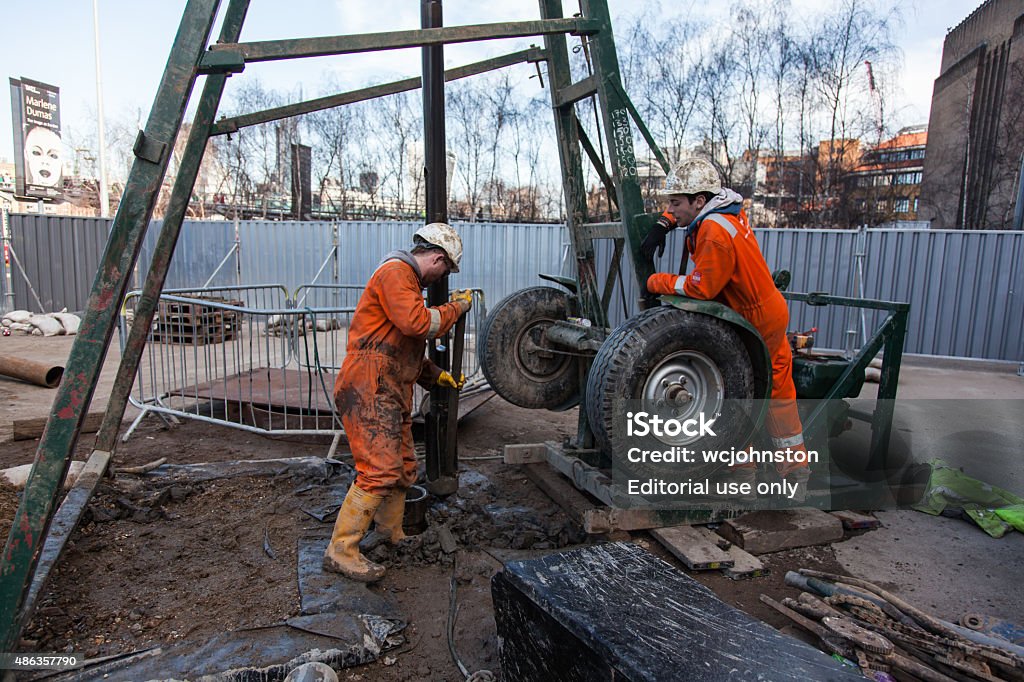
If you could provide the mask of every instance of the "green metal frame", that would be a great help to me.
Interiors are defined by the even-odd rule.
[[[110,457],[150,326],[207,142],[211,136],[231,133],[243,127],[421,87],[421,79],[414,78],[214,122],[227,77],[244,70],[246,63],[525,36],[586,35],[608,30],[607,21],[560,17],[533,21],[238,44],[249,0],[230,0],[217,44],[209,44],[221,0],[188,0],[147,125],[135,141],[133,164],[102,261],[45,430],[0,564],[0,651],[15,651],[22,626],[32,614],[26,600],[43,544],[54,515],[55,505],[82,427],[116,323],[169,160],[171,150],[197,77],[207,77],[171,195],[168,209],[94,452]],[[545,51],[534,48],[445,71],[446,82],[517,63],[551,60]],[[582,169],[577,187],[582,190]],[[567,53],[561,60],[568,69]]]
[[[31,615],[26,599],[60,491],[89,406],[169,160],[171,150],[197,77],[207,76],[151,266],[94,453],[110,456],[177,239],[206,144],[211,136],[231,133],[243,127],[417,88],[421,79],[413,78],[214,122],[227,76],[243,71],[247,63],[526,36],[543,36],[546,45],[446,71],[446,81],[517,63],[547,61],[571,247],[578,273],[575,281],[557,278],[578,295],[580,313],[605,330],[616,281],[621,284],[621,255],[629,253],[640,289],[654,270],[653,262],[640,256],[639,246],[654,220],[645,214],[630,125],[635,125],[667,172],[667,163],[622,86],[607,0],[581,0],[582,16],[564,18],[561,0],[538,0],[542,20],[250,43],[238,43],[249,0],[230,0],[217,44],[208,44],[221,0],[188,0],[148,122],[134,144],[135,159],[79,330],[0,563],[0,651],[15,651],[23,622]],[[837,393],[880,347],[886,347],[879,398],[894,398],[906,325],[908,305],[789,293],[789,298],[815,304],[835,304],[891,310],[890,317],[836,385]],[[618,215],[618,222],[590,223],[588,217],[581,148],[586,152],[610,194]],[[607,154],[607,166],[581,126],[575,110],[576,103],[596,95]],[[567,37],[570,33],[584,41],[593,73],[575,83],[571,77]],[[883,455],[892,422],[891,400],[875,414],[872,453]],[[594,239],[613,239],[615,260],[601,288],[596,270]],[[749,324],[706,303],[680,299],[671,304],[727,319],[750,334]],[[593,446],[593,437],[581,408],[576,445],[583,451]],[[584,387],[590,362],[580,362],[580,385]],[[814,425],[822,417],[817,411],[809,420]]]
[[[872,434],[868,466],[879,471],[884,465],[891,434],[899,376],[908,324],[910,303],[834,296],[824,293],[801,293],[783,292],[786,300],[802,302],[812,306],[824,306],[835,305],[862,309],[885,311],[889,313],[879,327],[855,355],[847,368],[803,422],[805,433],[828,433],[828,406],[830,401],[842,399],[856,383],[861,382],[866,368],[879,351],[884,351],[876,405],[871,418]]]
[[[211,129],[211,135],[231,134],[242,128],[327,109],[418,89],[422,86],[422,78],[415,77],[378,85],[258,112],[220,119]],[[445,81],[449,82],[520,63],[544,61],[544,52],[538,47],[520,51],[451,69],[445,71]]]

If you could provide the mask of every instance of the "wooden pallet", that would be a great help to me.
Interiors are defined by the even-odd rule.
[[[243,306],[243,301],[214,298],[203,298],[203,302],[187,303],[172,301],[161,301],[159,305],[158,317],[152,336],[153,342],[199,345],[225,342],[236,338],[241,324],[241,315],[238,311],[226,310],[208,305],[206,301],[226,304],[237,307]]]

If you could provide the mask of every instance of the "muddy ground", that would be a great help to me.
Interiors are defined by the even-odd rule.
[[[290,475],[232,478],[190,484],[124,474],[103,481],[40,601],[35,618],[23,632],[26,651],[76,651],[92,658],[203,639],[220,632],[273,625],[299,613],[296,575],[297,537],[329,533],[332,520],[318,521],[305,512],[324,501],[311,498],[310,486]],[[458,610],[455,645],[468,670],[490,670],[500,676],[489,580],[504,561],[609,538],[586,535],[516,467],[497,460],[503,444],[562,440],[576,430],[576,412],[556,413],[521,410],[495,397],[460,424],[461,492],[435,505],[427,515],[431,524],[416,549],[401,554],[380,546],[369,555],[391,567],[386,578],[372,590],[391,597],[408,621],[404,644],[373,663],[344,671],[342,680],[463,680],[449,652],[446,634],[451,578],[456,577]],[[319,438],[269,438],[195,421],[167,429],[157,418],[148,418],[116,454],[115,467],[134,466],[165,457],[175,464],[325,455],[329,442]],[[716,573],[699,573],[696,577],[726,601],[780,628],[787,623],[757,600],[762,592],[779,598],[793,592],[781,582],[786,571],[805,566],[831,571],[839,568],[829,547],[792,550],[762,557],[772,575],[738,583]],[[0,467],[31,462],[37,441],[3,443]],[[644,532],[616,535],[636,542],[674,564],[679,564]],[[459,548],[448,554],[440,544],[438,526],[450,528]],[[0,509],[9,520],[16,499],[10,490],[0,489]],[[84,435],[77,449],[85,459],[92,436]]]

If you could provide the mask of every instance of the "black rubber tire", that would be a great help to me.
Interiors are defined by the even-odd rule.
[[[478,342],[478,354],[480,366],[491,387],[504,399],[517,406],[534,409],[566,409],[579,402],[579,357],[565,354],[554,354],[544,359],[534,352],[528,352],[530,346],[543,343],[543,330],[556,321],[563,320],[575,314],[577,300],[568,293],[551,287],[532,287],[515,292],[498,303],[489,314],[482,325]]]
[[[600,348],[589,373],[586,392],[587,416],[598,447],[614,459],[636,444],[635,439],[625,435],[624,401],[641,401],[645,384],[661,363],[679,353],[698,353],[712,363],[720,374],[724,408],[714,427],[716,438],[708,436],[685,446],[693,450],[712,447],[728,447],[727,443],[739,448],[747,445],[743,440],[752,436],[753,426],[749,417],[754,396],[754,380],[751,360],[740,335],[731,325],[719,319],[667,306],[647,310],[628,320],[613,331]]]

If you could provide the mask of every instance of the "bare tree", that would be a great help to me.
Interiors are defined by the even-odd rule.
[[[415,200],[422,180],[422,168],[417,168],[410,174],[410,160],[415,145],[422,140],[422,124],[418,97],[412,97],[407,93],[400,93],[365,102],[369,118],[368,128],[373,131],[373,144],[379,156],[377,162],[365,159],[364,172],[378,173],[385,202],[390,202],[400,214],[412,210],[410,199]]]
[[[670,163],[674,163],[687,154],[685,150],[691,139],[703,88],[703,79],[706,74],[703,42],[698,38],[707,25],[693,20],[674,20],[666,24],[657,24],[650,17],[642,16],[626,28],[627,39],[619,42],[625,53],[623,72],[624,86],[630,94],[645,122],[662,143]]]
[[[820,217],[834,224],[843,222],[849,210],[840,197],[834,200],[841,187],[841,179],[856,163],[856,154],[851,153],[851,140],[859,137],[865,129],[872,130],[870,113],[865,119],[863,107],[853,106],[856,94],[862,104],[867,98],[867,78],[863,70],[865,61],[884,61],[895,57],[896,51],[892,36],[893,27],[899,19],[898,9],[879,10],[870,0],[843,0],[839,7],[826,14],[810,45],[809,55],[814,69],[815,83],[828,123],[828,140],[821,150],[825,157],[820,159],[822,192],[826,198]]]
[[[790,102],[799,92],[799,48],[790,32],[788,0],[774,0],[769,6],[770,24],[767,33],[767,62],[766,69],[769,76],[772,95],[774,99],[774,133],[772,155],[777,175],[775,191],[777,195],[775,209],[772,219],[773,226],[778,228],[783,208],[783,197],[787,194],[788,186],[786,179],[789,163],[786,157],[786,123]]]
[[[735,65],[733,85],[739,111],[740,141],[746,163],[739,176],[731,178],[743,192],[752,196],[756,190],[756,170],[759,153],[768,136],[767,118],[762,109],[763,83],[766,79],[768,68],[768,52],[765,48],[775,36],[768,26],[768,19],[764,14],[773,7],[751,0],[742,0],[734,6],[732,27],[731,54]]]
[[[359,150],[366,138],[365,108],[354,105],[348,105],[311,113],[305,116],[311,138],[313,172],[320,210],[342,219],[348,218],[350,188],[357,186],[360,157]],[[330,94],[345,89],[334,80],[330,80],[326,89]]]

